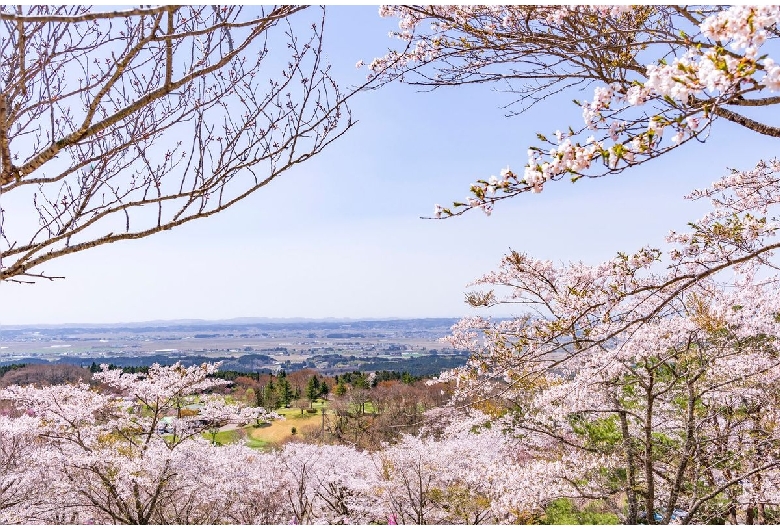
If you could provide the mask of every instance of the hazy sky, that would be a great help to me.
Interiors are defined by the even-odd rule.
[[[325,152],[279,178],[231,210],[150,238],[100,247],[50,263],[44,269],[67,279],[26,286],[0,283],[0,325],[75,322],[120,322],[188,318],[220,319],[238,317],[413,317],[458,316],[472,313],[463,301],[467,283],[494,268],[509,248],[556,261],[579,260],[596,262],[647,244],[661,245],[667,232],[699,217],[706,206],[681,199],[689,190],[709,184],[731,167],[748,169],[760,158],[776,155],[775,142],[727,125],[717,126],[712,139],[704,145],[688,145],[664,158],[618,176],[549,185],[543,194],[526,195],[498,204],[491,218],[475,211],[455,219],[435,221],[418,219],[432,214],[434,203],[447,204],[466,197],[470,182],[496,174],[507,165],[521,171],[536,134],[581,124],[581,111],[567,99],[552,99],[520,117],[506,118],[502,107],[512,98],[486,86],[419,92],[413,87],[398,85],[356,96],[351,106],[359,124]],[[330,7],[325,35],[328,57],[343,84],[357,84],[366,74],[353,68],[359,58],[368,62],[394,44],[387,35],[396,21],[378,18],[376,7]],[[496,312],[511,315],[509,307]],[[592,89],[581,96],[591,99]]]

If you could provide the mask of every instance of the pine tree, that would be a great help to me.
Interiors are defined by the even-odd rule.
[[[280,406],[279,399],[279,394],[272,378],[264,389],[263,396],[264,406],[272,409],[276,409]]]
[[[291,386],[285,375],[280,375],[277,382],[278,390],[279,401],[281,402],[281,406],[288,406],[293,398],[293,391]]]
[[[305,393],[307,398],[311,402],[311,406],[313,409],[313,403],[319,396],[321,392],[320,383],[316,375],[313,375],[308,381],[305,389]]]

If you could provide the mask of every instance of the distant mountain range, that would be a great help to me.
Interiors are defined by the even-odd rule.
[[[191,329],[222,328],[255,326],[264,327],[269,326],[276,327],[280,326],[297,328],[302,326],[325,329],[339,324],[352,327],[370,328],[380,324],[386,327],[388,323],[392,325],[429,327],[450,326],[459,320],[459,317],[445,318],[394,318],[358,319],[329,317],[320,319],[309,318],[239,317],[230,319],[216,320],[194,319],[159,320],[137,322],[103,323],[29,324],[25,325],[0,325],[0,330],[48,330],[75,329],[82,330],[131,329],[137,330],[164,329]]]

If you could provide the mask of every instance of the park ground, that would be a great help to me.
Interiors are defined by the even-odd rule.
[[[253,426],[238,427],[234,426],[228,426],[216,434],[215,443],[222,445],[236,442],[243,439],[248,447],[260,449],[274,447],[293,440],[307,429],[315,429],[322,425],[322,409],[325,408],[327,414],[327,402],[318,399],[314,404],[315,413],[310,413],[304,410],[302,415],[300,408],[279,408],[275,412],[286,419],[278,420],[257,427]],[[292,433],[294,427],[297,434]],[[210,438],[209,433],[203,435]]]

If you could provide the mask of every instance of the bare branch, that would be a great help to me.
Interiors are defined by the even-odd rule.
[[[4,246],[0,246],[0,281],[18,277],[37,278],[33,269],[52,259],[116,241],[141,238],[220,212],[252,194],[282,173],[322,151],[354,125],[347,103],[355,93],[370,86],[369,82],[343,93],[323,62],[324,15],[303,6],[250,7],[230,6],[165,6],[107,13],[94,12],[82,7],[28,7],[24,13],[0,13],[0,75],[5,104],[0,107],[0,201],[27,192],[38,221],[33,227],[17,215],[0,218]],[[268,64],[282,65],[280,73],[270,74]]]
[[[775,137],[780,137],[780,127],[771,126],[746,117],[737,113],[721,107],[713,107],[713,113],[718,116],[726,119],[731,122],[736,123],[751,130],[763,135]]]

